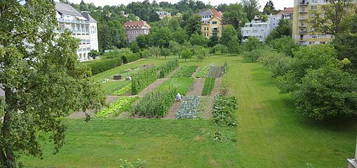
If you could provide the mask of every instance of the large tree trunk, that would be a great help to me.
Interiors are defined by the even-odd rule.
[[[2,138],[11,137],[11,132],[12,112],[15,110],[13,110],[11,105],[14,104],[14,99],[12,98],[13,94],[11,89],[10,88],[6,88],[4,89],[5,93],[5,102],[6,106],[5,109],[5,113],[3,123],[1,130]],[[3,145],[0,156],[3,160],[5,158],[6,161],[5,162],[6,168],[16,168],[16,160],[11,142],[10,143],[7,139]]]

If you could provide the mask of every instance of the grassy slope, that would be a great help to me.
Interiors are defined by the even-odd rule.
[[[333,168],[346,166],[346,158],[353,156],[357,127],[357,122],[349,121],[343,124],[339,123],[318,123],[304,120],[295,112],[293,103],[290,96],[285,94],[280,94],[270,74],[260,64],[254,63],[243,63],[241,59],[236,59],[231,63],[229,74],[225,76],[225,81],[232,89],[232,93],[238,97],[239,105],[237,116],[240,124],[238,128],[238,144],[239,154],[237,158],[239,161],[239,167],[250,168],[275,168],[294,167],[298,168],[310,166],[316,168]]]
[[[280,94],[268,72],[260,64],[243,63],[240,58],[234,57],[227,58],[217,57],[212,57],[200,62],[190,61],[180,64],[193,65],[223,64],[226,59],[230,65],[229,73],[225,78],[225,83],[229,85],[232,93],[238,97],[239,107],[237,115],[240,124],[236,131],[224,130],[224,135],[237,136],[239,142],[213,143],[211,135],[214,130],[208,121],[198,120],[182,120],[176,121],[162,120],[93,120],[87,123],[80,120],[66,120],[68,128],[66,143],[58,155],[51,155],[51,145],[45,145],[45,159],[41,160],[28,157],[22,159],[27,167],[89,167],[118,167],[119,159],[127,159],[131,161],[139,158],[147,161],[147,167],[168,167],[173,168],[190,167],[217,167],[266,168],[307,167],[308,162],[315,168],[327,168],[346,167],[345,159],[353,155],[357,124],[346,123],[337,127],[305,121],[296,114],[289,95]]]

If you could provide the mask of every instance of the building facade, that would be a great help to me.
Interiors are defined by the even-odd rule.
[[[156,13],[158,14],[160,19],[163,19],[167,17],[171,17],[171,13],[166,11],[157,11]]]
[[[136,40],[136,38],[140,35],[146,35],[150,33],[150,28],[151,28],[149,24],[148,25],[146,21],[129,21],[124,24],[124,26],[127,36],[129,43]]]
[[[248,41],[246,40],[250,37],[253,37],[258,39],[262,42],[265,42],[266,39],[271,32],[273,30],[278,26],[280,21],[282,18],[282,16],[280,15],[270,15],[267,20],[267,21],[264,22],[256,16],[250,23],[246,23],[244,27],[242,27],[241,31],[243,38],[243,42]]]
[[[293,20],[294,8],[292,7],[288,7],[290,8],[283,8],[285,9],[281,11],[276,15],[280,15],[281,17],[281,19]]]
[[[201,31],[202,35],[206,37],[206,38],[210,38],[211,36],[216,35],[219,37],[223,36],[222,35],[223,27],[223,17],[222,12],[218,11],[217,10],[212,8],[213,9],[209,9],[203,10],[198,14],[201,16]]]
[[[98,51],[98,43],[97,24],[96,20],[91,17],[88,12],[80,12],[75,9],[69,5],[64,3],[56,2],[55,6],[57,11],[56,17],[59,24],[59,31],[62,32],[65,30],[72,32],[72,36],[80,40],[79,49],[78,47],[77,53],[79,61],[87,61],[92,59],[88,53],[92,50]]]

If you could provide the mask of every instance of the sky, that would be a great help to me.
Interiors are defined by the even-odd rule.
[[[84,2],[89,3],[93,2],[94,4],[98,6],[111,5],[125,4],[125,5],[131,2],[141,1],[143,0],[84,0]],[[295,0],[272,0],[276,9],[284,9],[284,7],[293,7],[293,1]],[[212,5],[218,5],[222,3],[227,3],[225,4],[234,3],[240,2],[240,0],[200,0],[206,3],[210,3]],[[164,1],[174,3],[178,2],[180,0],[155,0],[158,2]],[[260,4],[261,8],[263,8],[265,4],[268,0],[258,0]],[[75,3],[80,3],[81,0],[69,0],[70,2]],[[151,2],[153,1],[151,0],[150,0]]]

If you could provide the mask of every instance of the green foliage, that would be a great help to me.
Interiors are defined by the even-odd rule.
[[[269,41],[269,45],[273,48],[279,52],[281,52],[289,56],[293,56],[293,52],[298,46],[291,37],[285,36],[287,37],[278,38],[280,39],[275,39],[271,41]]]
[[[179,64],[178,60],[171,60],[173,61],[168,61],[168,62],[158,67],[159,73],[159,77],[162,78],[166,77],[167,75],[177,68]]]
[[[234,41],[238,41],[238,38],[237,33],[235,29],[232,25],[226,25],[223,29],[222,36],[220,40],[220,43],[227,46],[229,42]]]
[[[136,95],[137,94],[142,90],[152,83],[153,82],[158,78],[159,73],[157,69],[158,68],[152,67],[154,68],[147,69],[138,73],[134,75],[133,75],[131,83],[131,91],[132,95]]]
[[[5,95],[4,116],[0,126],[0,167],[14,168],[18,167],[16,159],[21,154],[31,155],[34,157],[42,157],[42,144],[38,139],[43,139],[48,142],[53,143],[54,152],[57,153],[64,143],[65,131],[65,127],[61,119],[69,115],[70,112],[81,110],[100,108],[103,102],[103,98],[99,85],[87,78],[90,74],[89,70],[78,62],[77,58],[78,40],[72,37],[70,32],[66,31],[58,35],[56,12],[53,2],[45,0],[17,1],[9,0],[0,1],[2,8],[0,14],[1,26],[0,63],[1,61],[0,82]],[[44,134],[49,136],[41,136]]]
[[[88,61],[81,64],[85,65],[90,68],[91,71],[93,75],[100,73],[113,68],[121,65],[122,63],[121,59],[115,58],[111,58],[107,59],[99,59],[91,61]]]
[[[293,91],[297,89],[301,83],[301,80],[306,74],[309,70],[318,69],[324,66],[335,67],[339,67],[340,65],[339,61],[335,58],[337,57],[336,52],[332,46],[328,45],[316,45],[318,46],[313,46],[301,47],[293,53],[294,57],[291,62],[289,70],[283,75],[278,77],[279,85],[280,89],[284,92],[289,92]]]
[[[262,47],[263,43],[262,45],[262,42],[259,41],[259,39],[253,37],[249,37],[247,41],[243,44],[243,49],[246,51],[252,51],[261,47]]]
[[[283,75],[290,69],[290,66],[293,58],[285,55],[285,54],[280,53],[270,50],[267,48],[258,59],[259,63],[260,62],[266,67],[273,73],[273,77],[275,77]]]
[[[237,101],[235,97],[227,97],[222,95],[218,95],[215,97],[215,101],[213,109],[213,121],[218,125],[225,126],[229,126],[234,127],[232,126],[237,126],[237,122],[235,119],[233,114],[237,108]]]
[[[263,12],[263,13],[267,15],[274,14],[275,12],[275,8],[273,2],[270,0],[269,0],[264,7]]]
[[[208,45],[207,43],[208,47],[212,47],[216,46],[219,42],[219,39],[217,35],[215,34],[214,34],[209,38]]]
[[[196,33],[199,34],[201,34],[201,16],[196,14],[194,14],[190,16],[189,17],[186,23],[184,23],[185,25],[185,29],[189,36],[190,36]]]
[[[149,44],[151,44],[151,46],[154,46],[162,48],[162,47],[167,48],[169,47],[169,43],[172,39],[173,41],[171,31],[168,27],[155,27],[157,28],[153,28],[149,36]]]
[[[158,90],[148,94],[144,97],[134,106],[132,110],[132,114],[144,117],[153,118],[161,118],[165,116],[168,110],[175,100],[175,95],[177,94],[177,90],[174,88],[171,89],[159,90]]]
[[[228,53],[228,47],[224,45],[220,44],[215,45],[212,49],[211,47],[211,53],[220,54]]]
[[[306,75],[303,77],[302,82],[297,91],[294,95],[297,107],[300,112],[304,115],[310,118],[317,120],[332,119],[344,117],[356,114],[357,104],[356,94],[357,86],[356,84],[357,80],[356,76],[354,76],[337,68],[325,66],[318,69],[308,71]]]
[[[176,74],[171,77],[173,78],[177,78],[188,77],[192,77],[192,74],[196,71],[197,67],[198,66],[181,66],[179,70],[175,73]]]
[[[139,97],[120,97],[118,100],[112,103],[107,107],[102,110],[95,115],[98,117],[114,117],[119,115],[120,113],[129,111],[132,105],[138,98]]]
[[[111,94],[113,95],[120,96],[125,95],[125,94],[130,92],[131,90],[131,84],[127,84],[127,85],[121,88],[113,93]]]
[[[136,43],[135,41],[131,43],[130,46],[130,50],[134,53],[138,53],[140,50],[140,48],[137,42]]]
[[[203,78],[207,77],[208,73],[210,69],[211,65],[206,65],[208,66],[200,67],[199,70],[195,75],[196,78]]]
[[[235,29],[239,29],[247,20],[247,15],[243,8],[242,4],[237,3],[235,4],[231,4],[226,7],[224,12],[223,15],[224,23],[227,24],[232,24]]]
[[[193,53],[197,58],[201,60],[208,56],[209,54],[209,49],[201,46],[194,46],[192,47],[193,49]]]
[[[281,19],[277,28],[274,29],[268,36],[266,40],[268,42],[272,40],[281,38],[286,36],[291,37],[292,35],[292,22],[290,20],[286,19]]]
[[[259,13],[259,4],[257,0],[242,0],[243,8],[247,16],[247,18],[249,21],[253,20],[255,16]]]
[[[101,53],[99,51],[95,50],[91,50],[88,54],[91,58],[96,59],[96,57],[98,57]]]
[[[169,61],[166,63],[158,67],[157,67],[150,68],[133,75],[131,83],[131,92],[133,95],[137,94],[146,87],[157,79],[160,78],[164,77],[170,73],[172,71],[178,66],[178,61],[176,60],[172,60],[174,61]]]
[[[181,51],[181,55],[180,53],[182,59],[185,59],[185,62],[188,58],[189,59],[193,56],[193,52],[189,49],[185,48]]]
[[[206,78],[205,81],[202,93],[202,96],[205,96],[210,95],[214,87],[215,83],[215,78]]]
[[[190,41],[191,45],[206,46],[207,46],[208,40],[207,38],[200,34],[196,33],[192,35],[191,36]]]

